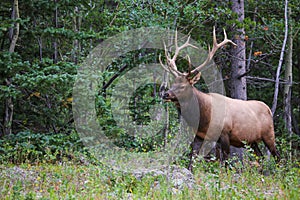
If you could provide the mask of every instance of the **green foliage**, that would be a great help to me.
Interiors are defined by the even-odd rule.
[[[247,163],[245,163],[243,171],[238,171],[234,169],[227,169],[219,166],[213,163],[204,163],[199,163],[195,169],[194,176],[195,182],[191,188],[185,187],[181,189],[174,187],[173,183],[164,175],[145,174],[142,178],[137,177],[132,174],[124,173],[102,167],[91,165],[86,166],[70,165],[51,165],[51,164],[36,166],[26,164],[16,167],[9,167],[0,166],[0,183],[2,187],[0,194],[1,199],[89,199],[123,199],[126,197],[134,199],[228,199],[229,196],[232,199],[299,199],[299,164],[288,163],[278,166],[271,164],[275,171],[265,175],[260,172],[259,167],[254,167]]]
[[[274,79],[284,34],[283,2],[274,0],[260,2],[252,0],[245,2],[245,19],[242,23],[237,21],[237,16],[232,13],[230,2],[217,0],[213,1],[152,1],[124,0],[120,1],[70,0],[51,1],[41,0],[19,1],[21,19],[12,19],[11,1],[5,0],[1,3],[0,30],[0,102],[5,102],[6,98],[12,98],[14,106],[13,121],[13,130],[14,134],[0,138],[0,163],[7,166],[0,165],[0,199],[119,199],[123,198],[136,199],[225,199],[229,197],[235,199],[299,199],[299,136],[287,134],[282,116],[283,111],[279,108],[275,116],[276,143],[283,159],[280,164],[263,160],[260,166],[252,163],[258,160],[250,147],[246,148],[244,165],[237,163],[229,168],[224,168],[217,162],[209,163],[201,161],[195,163],[195,188],[180,191],[170,189],[170,182],[163,176],[146,176],[140,179],[130,174],[125,174],[94,165],[68,165],[70,160],[74,163],[82,163],[82,156],[90,162],[94,160],[81,143],[75,131],[71,107],[73,101],[72,89],[79,64],[92,49],[105,39],[124,31],[142,27],[159,26],[164,28],[175,29],[187,34],[205,47],[212,42],[212,27],[216,25],[218,42],[223,37],[221,29],[226,28],[230,39],[236,34],[230,31],[235,26],[245,28],[247,58],[251,61],[247,72],[248,76]],[[146,138],[134,135],[133,131],[129,131],[119,127],[111,111],[111,105],[114,100],[111,96],[118,78],[109,87],[102,91],[103,84],[116,74],[121,75],[138,64],[158,63],[158,55],[164,53],[153,50],[140,50],[123,55],[119,60],[115,61],[101,74],[99,88],[95,103],[99,123],[108,137],[113,140],[116,145],[129,151],[146,152],[162,149],[165,141],[170,141],[178,131],[178,119],[177,110],[168,104],[170,122],[167,136],[163,130]],[[151,108],[160,101],[153,85],[149,84],[138,88],[133,95],[129,104],[130,116],[133,123],[146,126],[151,122]],[[290,0],[289,5],[292,10],[289,23],[294,32],[293,79],[296,83],[300,82],[299,54],[299,27],[300,5],[298,0]],[[264,100],[270,107],[272,103],[274,82],[247,80],[248,99]],[[229,53],[219,50],[215,61],[222,71],[226,80],[230,75]],[[294,84],[292,105],[295,127],[300,125],[299,84]],[[8,52],[11,41],[12,29],[16,21],[20,23],[20,33],[14,53]],[[182,159],[175,162],[184,166],[188,163],[186,154]],[[187,63],[181,61],[177,63],[180,70],[186,70]],[[121,74],[119,71],[123,65],[129,66]],[[1,105],[0,114],[4,114],[5,108]],[[56,61],[53,56],[55,52],[58,56]],[[0,120],[1,135],[3,124]],[[21,165],[11,167],[11,163]],[[282,104],[281,96],[278,105]],[[158,88],[156,84],[155,89],[157,94]],[[57,9],[57,19],[54,13]]]
[[[62,133],[66,134],[74,131],[73,118],[71,108],[72,100],[72,89],[78,65],[85,57],[91,49],[105,39],[123,31],[142,27],[157,26],[178,30],[191,36],[205,47],[212,42],[211,34],[212,26],[216,26],[218,40],[223,37],[221,33],[223,28],[227,30],[229,38],[233,38],[235,33],[230,31],[233,26],[244,27],[246,34],[247,59],[251,60],[247,75],[254,77],[260,77],[273,79],[277,66],[283,38],[284,27],[283,12],[283,2],[274,0],[258,2],[253,0],[245,2],[245,19],[242,23],[237,21],[237,16],[231,12],[229,1],[151,1],[127,0],[123,1],[65,0],[58,1],[32,0],[19,3],[20,9],[20,19],[11,19],[11,1],[5,0],[1,3],[0,30],[0,102],[5,102],[5,98],[12,97],[14,105],[13,121],[12,125],[14,133],[26,130],[41,133]],[[110,96],[118,79],[116,79],[106,91],[102,91],[102,82],[108,81],[113,75],[118,74],[121,66],[127,65],[129,70],[139,63],[158,63],[158,55],[163,52],[152,50],[141,50],[126,54],[106,68],[102,74],[101,81],[95,103],[99,122],[108,137],[115,139],[115,143],[120,147],[140,152],[149,151],[161,148],[165,139],[171,139],[178,130],[177,112],[174,107],[169,107],[170,120],[168,136],[164,136],[163,131],[158,133],[152,138],[135,137],[131,132],[127,132],[118,126],[111,112],[111,102],[115,101]],[[140,125],[148,125],[151,120],[151,107],[160,102],[151,85],[147,85],[137,89],[129,104],[131,121]],[[256,99],[264,101],[270,106],[273,98],[273,82],[247,80],[248,99]],[[299,28],[299,1],[291,0],[289,5],[292,10],[289,26],[293,28],[295,34],[294,41],[294,79],[296,83],[300,81],[299,72],[299,43],[297,35]],[[277,113],[274,117],[277,136],[282,136],[283,140],[279,139],[284,153],[289,147],[290,136],[285,135],[285,127],[281,117],[283,111],[279,108]],[[222,71],[225,78],[230,77],[229,56],[227,52],[220,50],[216,56],[216,62]],[[295,125],[299,127],[299,84],[293,84],[293,110]],[[14,54],[8,52],[11,40],[12,29],[17,20],[20,24],[20,33]],[[178,65],[180,70],[186,70],[187,63],[180,61]],[[53,56],[56,50],[58,57],[56,61]],[[0,106],[0,113],[4,113],[4,107]],[[283,103],[280,97],[278,106]],[[295,147],[300,143],[294,142]],[[57,16],[53,15],[57,9]]]
[[[28,163],[52,163],[71,161],[75,163],[80,161],[80,156],[84,156],[87,152],[80,141],[77,134],[73,133],[68,135],[64,134],[49,134],[33,133],[28,131],[26,132],[21,132],[17,134],[12,134],[4,137],[0,139],[0,163],[11,163],[15,164]]]
[[[131,112],[130,116],[132,117],[133,121],[135,121],[138,125],[143,124],[147,125],[149,122],[151,117],[149,111],[151,107],[152,106],[161,102],[161,99],[156,95],[158,94],[153,94],[154,91],[159,91],[159,86],[151,84],[146,84],[148,85],[144,85],[141,87],[137,88],[133,95],[132,96],[129,104],[129,108]],[[155,89],[152,87],[156,87]]]
[[[29,62],[25,61],[23,62],[19,54],[17,53],[10,53],[7,51],[3,51],[5,52],[0,52],[0,74],[1,72],[0,81],[2,82],[6,82],[6,79],[13,76],[17,73],[21,73],[22,70],[26,70],[29,69]],[[3,99],[3,95],[8,95],[6,94],[11,92],[13,91],[8,92],[6,91],[10,89],[13,90],[17,89],[14,87],[9,87],[11,88],[6,87],[3,85],[1,85],[1,94],[0,98],[2,97]]]
[[[65,129],[70,126],[69,122],[72,117],[71,109],[72,97],[72,88],[75,78],[77,66],[72,63],[66,62],[61,62],[54,64],[50,59],[45,59],[41,62],[34,63],[30,66],[28,62],[23,62],[17,59],[10,59],[15,62],[10,65],[6,65],[7,66],[5,73],[9,75],[3,77],[9,77],[13,83],[12,85],[2,85],[0,98],[2,102],[8,96],[13,96],[15,103],[15,113],[14,115],[19,121],[16,127],[16,130],[25,128],[33,130],[48,131],[57,131],[60,129]],[[3,59],[4,62],[0,63],[0,65],[4,65],[9,62],[10,57],[5,54],[2,56],[7,59]],[[0,69],[5,69],[4,67]]]
[[[145,152],[158,150],[162,148],[166,139],[168,140],[172,138],[178,130],[178,126],[177,119],[178,115],[177,111],[173,105],[169,109],[169,115],[171,119],[169,124],[170,128],[169,133],[166,137],[164,134],[164,129],[160,130],[156,133],[153,133],[151,137],[142,137],[137,134],[134,134],[134,129],[131,130],[119,127],[116,121],[118,116],[113,116],[111,109],[111,102],[114,100],[111,95],[114,89],[114,84],[110,88],[106,90],[105,98],[101,95],[96,96],[96,104],[98,119],[99,123],[106,135],[108,137],[119,147],[124,148],[127,150],[137,152]],[[132,122],[133,123],[141,126],[145,126],[144,129],[147,129],[149,133],[153,132],[153,126],[146,127],[155,119],[151,119],[151,109],[156,105],[161,103],[161,99],[158,97],[159,85],[152,84],[148,84],[142,86],[136,90],[130,98],[130,101],[128,106],[129,110],[128,114]],[[106,72],[107,73],[103,73],[104,79],[110,80],[111,74]],[[125,60],[129,63],[133,60]],[[118,80],[117,79],[114,83],[116,84]],[[167,105],[164,105],[165,109]]]

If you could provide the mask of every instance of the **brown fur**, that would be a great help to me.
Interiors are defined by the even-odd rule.
[[[218,141],[220,144],[224,159],[227,159],[230,152],[230,145],[237,147],[243,147],[245,143],[253,148],[256,154],[260,156],[262,155],[257,145],[259,142],[263,141],[273,156],[279,160],[280,156],[275,146],[275,138],[272,114],[268,106],[264,103],[260,101],[253,101],[255,100],[248,101],[233,99],[214,93],[204,93],[198,90],[194,87],[194,83],[189,80],[184,76],[176,77],[175,82],[170,89],[163,97],[168,101],[173,101],[179,107],[184,118],[191,126],[195,126],[192,121],[193,115],[190,114],[191,110],[196,108],[190,108],[189,102],[191,98],[196,97],[199,106],[200,118],[197,127],[193,127],[197,130],[196,135],[203,139],[208,139],[215,140],[214,135],[208,135],[207,133],[210,126],[222,126],[223,127],[218,127],[221,133],[216,135],[219,137]],[[211,102],[219,102],[223,101],[225,106],[224,123],[216,123],[212,124],[213,119],[212,112],[214,104]]]
[[[175,82],[170,89],[164,94],[163,98],[168,101],[172,101],[181,111],[183,117],[189,125],[193,127],[198,137],[207,140],[218,141],[220,145],[223,154],[222,159],[228,157],[230,150],[230,145],[237,147],[243,147],[245,143],[251,146],[257,155],[262,155],[257,145],[258,142],[263,141],[274,157],[280,158],[279,154],[275,146],[275,138],[273,121],[271,112],[267,105],[259,101],[245,101],[233,99],[218,94],[210,93],[206,94],[197,90],[194,85],[200,78],[201,74],[200,70],[205,66],[207,66],[212,59],[216,51],[227,43],[237,46],[232,41],[228,39],[224,29],[224,39],[221,43],[217,43],[215,28],[213,30],[213,47],[208,53],[207,59],[200,65],[188,73],[183,73],[177,70],[176,61],[180,51],[185,48],[189,47],[198,48],[189,43],[190,36],[182,46],[179,46],[177,42],[177,32],[175,32],[175,52],[173,58],[169,54],[165,44],[165,53],[167,61],[167,66],[164,65],[159,57],[160,62],[163,68],[174,75],[176,77]],[[195,138],[194,142],[198,142],[198,138]],[[219,114],[216,113],[220,110]]]

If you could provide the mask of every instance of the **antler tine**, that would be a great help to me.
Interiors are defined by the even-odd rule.
[[[173,72],[171,73],[175,76],[183,75],[185,74],[179,71],[178,70],[176,64],[176,60],[178,56],[180,51],[185,48],[189,46],[194,48],[198,48],[197,47],[189,43],[190,39],[190,35],[184,44],[180,46],[178,46],[178,33],[176,29],[175,34],[174,42],[175,48],[175,52],[173,57],[171,58],[170,54],[169,54],[166,46],[164,42],[165,54],[165,56],[167,60],[167,64],[168,70],[166,71]],[[162,64],[161,59],[160,57],[161,66],[162,65],[165,70],[166,68],[166,66]]]
[[[182,74],[182,73],[177,70],[177,67],[175,61],[172,61],[174,60],[169,57],[171,57],[167,49],[165,42],[162,43],[164,43],[165,55],[165,56],[167,60],[167,66],[168,70],[166,70],[170,72],[176,77]],[[177,30],[175,33],[175,45],[177,49],[177,41],[176,43],[177,39]],[[164,69],[166,69],[165,65],[164,64]],[[160,61],[162,65],[163,65],[161,61],[161,58]]]
[[[188,61],[189,66],[188,67],[188,71],[190,74],[191,68],[191,60],[189,55],[187,55],[186,58]]]
[[[171,67],[167,67],[162,63],[161,56],[160,54],[159,56],[159,61],[164,70],[166,70],[168,72],[172,73],[175,77],[179,75],[174,71],[169,68]]]
[[[173,59],[177,60],[176,59],[180,51],[181,50],[189,46],[197,49],[199,48],[189,43],[190,37],[189,35],[188,38],[184,44],[179,47],[178,48],[177,37],[177,32],[176,35],[176,39],[175,41],[176,43],[175,48],[176,46],[175,54],[173,58]]]
[[[165,67],[167,66],[163,64],[161,58],[161,53],[159,56],[159,61],[164,70],[166,70],[166,71],[171,73],[175,76],[177,76],[177,74],[171,70],[170,69],[169,67]],[[166,45],[164,41],[163,41],[165,53],[165,57],[168,58],[168,53]]]
[[[161,59],[161,55],[159,55],[159,61],[164,70],[166,70],[166,71],[171,73],[176,77],[178,76],[178,72],[170,67],[169,65],[171,64],[169,62],[170,56],[167,49],[165,42],[163,41],[164,46],[165,56],[167,59],[167,66],[163,64]]]
[[[209,50],[207,58],[203,63],[193,70],[192,69],[191,74],[194,74],[199,72],[201,68],[202,68],[208,64],[212,59],[216,51],[221,47],[228,43],[230,43],[235,46],[237,46],[234,42],[228,39],[227,36],[225,29],[223,29],[224,31],[224,40],[220,43],[218,44],[217,42],[215,30],[215,26],[213,29],[213,45],[212,50],[210,50],[210,46],[208,46],[208,50]]]

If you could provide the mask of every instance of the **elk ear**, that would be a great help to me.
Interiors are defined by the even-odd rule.
[[[188,79],[190,84],[193,86],[195,84],[199,81],[201,76],[201,72],[200,72],[195,75],[196,76],[191,77]]]

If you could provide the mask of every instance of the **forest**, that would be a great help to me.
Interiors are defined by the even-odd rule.
[[[300,177],[300,2],[296,0],[258,0],[187,0],[183,1],[163,0],[2,0],[0,4],[0,114],[0,199],[300,199]],[[187,170],[190,160],[192,145],[195,135],[174,103],[165,101],[161,98],[173,84],[172,73],[165,64],[170,64],[169,56],[176,56],[176,42],[182,45],[190,38],[191,43],[175,60],[180,72],[189,72],[204,61],[213,47],[213,29],[219,44],[228,37],[231,42],[221,46],[201,72],[200,81],[191,85],[204,93],[214,92],[236,99],[262,101],[268,106],[273,117],[276,147],[281,158],[279,162],[271,156],[263,142],[257,144],[263,153],[262,157],[257,156],[254,149],[245,142],[244,148],[230,147],[231,155],[227,161],[220,163],[217,147],[212,147],[212,151],[208,157],[193,157],[193,171]],[[250,123],[254,131],[258,124]],[[237,158],[234,153],[242,155],[242,159]],[[222,108],[217,114],[222,118]],[[244,123],[249,123],[250,119],[245,119]]]

